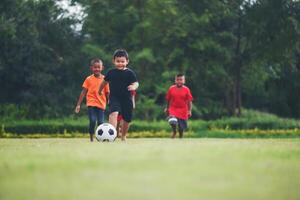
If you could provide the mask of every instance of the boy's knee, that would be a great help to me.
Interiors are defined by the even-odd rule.
[[[113,112],[109,114],[109,116],[110,118],[115,117],[117,118],[118,116],[118,112]]]

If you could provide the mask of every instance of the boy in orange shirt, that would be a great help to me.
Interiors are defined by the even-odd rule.
[[[98,94],[98,90],[102,81],[104,80],[104,75],[100,74],[103,69],[103,64],[101,60],[97,58],[91,61],[91,70],[93,74],[87,77],[84,82],[82,86],[83,88],[80,95],[75,109],[75,113],[79,113],[80,111],[80,106],[82,102],[84,97],[86,96],[86,103],[88,107],[89,127],[90,141],[92,142],[93,141],[93,137],[95,130],[96,123],[97,121],[97,126],[103,123],[104,121],[104,111],[106,107],[109,94],[109,87],[107,84],[104,88],[101,95]]]

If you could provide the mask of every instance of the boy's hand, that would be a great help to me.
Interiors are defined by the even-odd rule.
[[[188,117],[191,117],[192,116],[192,112],[190,111],[188,111]]]
[[[133,84],[130,85],[126,88],[130,91],[132,91],[136,90],[136,86]]]
[[[167,116],[169,113],[168,108],[165,108],[164,111]]]
[[[80,111],[80,105],[77,105],[75,109],[75,113],[79,113]]]

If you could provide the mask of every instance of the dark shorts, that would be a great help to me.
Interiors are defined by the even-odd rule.
[[[119,99],[114,97],[110,97],[109,102],[109,113],[117,112],[122,113],[123,120],[129,123],[130,122],[132,121],[132,117],[133,107],[132,100],[130,99]]]
[[[188,127],[187,120],[176,118],[177,119],[177,123],[174,124],[179,126],[178,127],[179,129],[184,131],[187,130]]]

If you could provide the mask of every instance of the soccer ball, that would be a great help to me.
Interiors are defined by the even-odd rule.
[[[103,142],[105,141],[109,142],[113,142],[116,138],[117,134],[117,132],[114,126],[108,123],[104,123],[100,125],[99,125],[96,130],[95,133],[96,139]]]
[[[177,125],[178,121],[176,117],[171,116],[171,117],[168,118],[168,123],[171,125]]]

